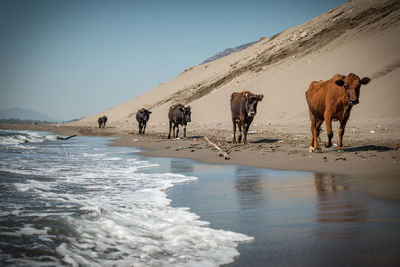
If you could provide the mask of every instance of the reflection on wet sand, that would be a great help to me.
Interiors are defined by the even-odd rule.
[[[181,173],[185,174],[186,173],[193,172],[194,168],[193,163],[190,161],[179,159],[171,159],[170,164],[170,172],[175,173]]]
[[[174,205],[188,207],[203,219],[210,222],[213,228],[243,233],[255,238],[253,242],[239,244],[240,255],[230,266],[358,266],[400,266],[400,206],[398,202],[392,202],[377,198],[365,193],[366,185],[361,181],[342,176],[328,174],[282,171],[252,168],[241,166],[225,166],[212,169],[205,165],[198,172],[200,164],[185,161],[187,165],[182,168],[183,161],[171,162],[171,170],[179,171],[193,169],[194,173],[185,173],[199,177],[198,182],[178,185],[170,191]]]
[[[352,194],[347,194],[343,191],[349,190],[349,186],[344,184],[343,177],[332,174],[327,174],[315,173],[315,187],[317,196],[317,200],[316,207],[317,205],[316,220],[317,222],[326,223],[351,222],[363,222],[367,220],[368,214],[368,209],[362,201],[358,198],[354,198]]]
[[[264,187],[261,179],[262,177],[259,169],[253,168],[249,169],[248,167],[240,166],[236,166],[235,171],[236,180],[235,181],[235,186],[239,201],[241,206],[245,209],[254,207],[265,201]]]

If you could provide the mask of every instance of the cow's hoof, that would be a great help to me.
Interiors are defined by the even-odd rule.
[[[322,152],[321,148],[317,147],[319,148],[315,148],[311,146],[309,148],[309,153],[315,152],[319,153],[323,153]]]
[[[326,140],[325,145],[326,148],[330,148],[332,145],[332,143],[330,143],[327,141]]]
[[[336,151],[342,153],[344,152],[344,148],[342,147],[338,147]]]

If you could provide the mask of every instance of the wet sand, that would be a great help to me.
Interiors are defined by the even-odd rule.
[[[230,266],[398,266],[400,262],[400,204],[396,202],[375,198],[366,192],[366,184],[343,176],[303,172],[270,170],[236,165],[212,166],[181,159],[170,159],[170,171],[199,177],[199,181],[177,185],[167,193],[172,200],[172,206],[188,207],[204,220],[209,221],[213,228],[244,233],[255,238],[252,242],[239,244],[240,256]]]

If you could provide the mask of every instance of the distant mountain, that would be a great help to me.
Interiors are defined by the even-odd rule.
[[[6,109],[0,110],[0,119],[16,119],[25,120],[44,121],[54,122],[58,120],[53,118],[52,118],[44,114],[30,110],[22,108],[8,108],[10,109]]]
[[[207,63],[218,59],[229,55],[235,52],[241,51],[242,50],[250,46],[256,42],[251,42],[249,43],[238,46],[234,48],[228,48],[221,52],[220,52],[213,56],[203,61],[201,64]]]

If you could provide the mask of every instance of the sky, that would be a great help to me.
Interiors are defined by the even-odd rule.
[[[220,1],[160,0],[129,1],[119,0],[0,0],[0,109],[20,107],[40,112],[56,119],[64,121],[93,115],[121,104],[174,78],[185,70],[226,49],[271,36],[293,26],[303,23],[345,2],[344,0],[285,0],[273,1],[263,0]]]

